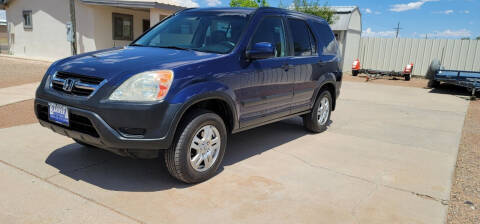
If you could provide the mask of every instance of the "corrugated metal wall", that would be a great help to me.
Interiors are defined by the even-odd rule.
[[[362,38],[359,53],[359,57],[362,67],[368,69],[374,69],[390,71],[402,71],[405,66],[410,63],[414,63],[414,68],[413,75],[425,76],[432,59],[438,59],[442,61],[442,65],[447,69],[475,71],[480,71],[480,40],[464,40],[442,39],[422,39],[400,38]]]

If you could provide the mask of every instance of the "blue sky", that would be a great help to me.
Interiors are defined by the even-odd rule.
[[[344,6],[357,5],[362,11],[363,36],[392,37],[396,34],[393,29],[399,21],[402,29],[400,32],[400,37],[419,38],[452,38],[456,39],[464,37],[469,37],[474,38],[480,36],[480,0],[382,0],[378,1],[356,0],[330,0],[327,5]],[[228,6],[229,0],[183,0],[202,7],[215,6],[213,7]],[[276,7],[280,4],[280,0],[267,0],[270,5]],[[292,0],[282,0],[283,5],[290,5]],[[320,0],[321,5],[327,1]]]
[[[474,38],[480,35],[480,0],[382,0],[378,1],[356,0],[330,0],[327,5],[344,6],[356,5],[361,9],[363,26],[363,35],[368,36],[391,37],[395,35],[394,29],[400,21],[400,27],[403,28],[400,32],[400,37],[421,38],[454,38],[469,37]],[[213,6],[228,6],[229,0],[197,0],[196,2],[202,7]],[[280,0],[267,0],[270,5],[275,7],[279,5]],[[282,0],[283,5],[290,5],[292,0]],[[327,1],[319,0],[322,5]]]

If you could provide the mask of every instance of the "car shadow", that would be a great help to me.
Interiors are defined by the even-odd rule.
[[[74,143],[55,150],[49,155],[45,162],[49,165],[59,170],[59,173],[72,179],[78,181],[82,181],[99,187],[108,190],[116,191],[145,192],[159,191],[174,188],[183,188],[191,186],[180,182],[170,176],[163,161],[163,155],[156,159],[135,159],[119,156],[104,150],[82,146]],[[222,172],[224,166],[229,166],[249,158],[306,135],[311,134],[303,128],[301,118],[297,117],[238,133],[230,136],[223,162],[217,173]],[[329,125],[333,122],[329,121]]]

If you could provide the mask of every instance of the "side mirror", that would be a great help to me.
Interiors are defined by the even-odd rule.
[[[255,43],[250,49],[246,51],[246,57],[253,60],[258,59],[264,59],[268,58],[275,57],[275,50],[274,46],[270,43],[266,42],[258,42],[260,43]]]

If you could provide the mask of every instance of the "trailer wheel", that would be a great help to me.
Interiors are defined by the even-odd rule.
[[[352,76],[358,76],[359,72],[358,70],[352,70]]]
[[[432,80],[433,80],[435,75],[441,68],[441,62],[437,59],[433,59],[427,71],[426,78]]]
[[[428,82],[427,86],[429,87],[427,88],[435,88],[439,86],[440,82],[436,80],[430,79]]]
[[[411,74],[405,74],[404,77],[405,81],[410,81],[411,79]]]

